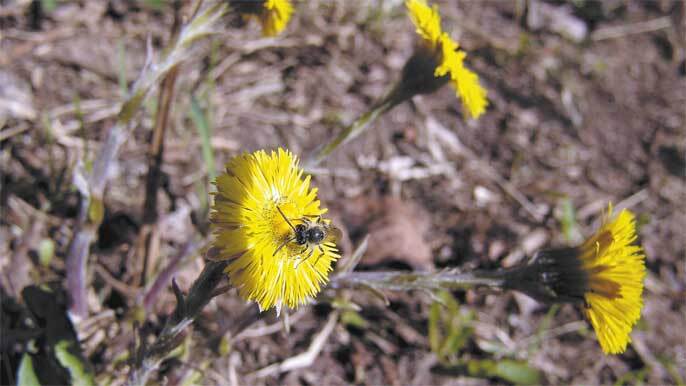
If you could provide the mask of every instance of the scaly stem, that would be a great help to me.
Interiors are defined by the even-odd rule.
[[[482,272],[471,272],[459,273],[449,270],[434,273],[422,272],[395,272],[391,271],[367,272],[349,272],[332,277],[328,287],[333,289],[352,288],[370,288],[376,290],[405,291],[412,290],[426,290],[433,291],[443,289],[451,290],[472,288],[478,286],[483,286],[493,288],[502,288],[504,280],[498,273]]]
[[[311,170],[327,157],[338,147],[353,139],[367,129],[377,118],[397,105],[419,94],[428,94],[437,90],[448,82],[449,76],[435,77],[435,69],[438,64],[432,54],[428,54],[424,52],[419,52],[408,58],[404,66],[401,77],[388,94],[378,102],[367,112],[361,116],[349,126],[344,129],[331,141],[317,150],[305,163],[305,170]]]
[[[397,105],[406,100],[412,96],[406,96],[400,95],[396,92],[397,87],[386,97],[375,105],[368,111],[362,115],[350,125],[342,130],[335,138],[325,145],[317,150],[305,163],[305,169],[310,169],[316,166],[329,156],[335,149],[355,138],[363,132],[379,117]]]
[[[215,289],[225,275],[224,271],[229,261],[209,261],[191,287],[188,296],[184,296],[173,280],[172,285],[177,301],[176,307],[162,331],[153,344],[146,347],[143,343],[135,354],[134,359],[127,382],[129,386],[146,384],[149,377],[169,354],[182,343],[186,329],[194,320],[214,296]]]

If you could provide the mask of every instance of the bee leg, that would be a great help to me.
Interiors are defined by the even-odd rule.
[[[314,248],[310,249],[308,256],[304,259],[306,260],[309,259],[313,254],[314,253],[314,249],[312,249]]]
[[[275,255],[288,243],[296,239],[294,238],[296,237],[291,237],[287,239],[274,251],[273,256],[277,256]]]
[[[310,251],[308,255],[303,259],[295,265],[296,270],[299,266],[301,264],[307,260],[312,256],[314,249],[310,249]],[[300,253],[304,252],[307,248],[306,246],[306,248]]]
[[[307,251],[308,247],[306,244],[298,253],[299,255],[300,258],[304,252],[305,253]],[[301,258],[300,260],[305,260]]]
[[[320,252],[319,256],[317,258],[314,263],[314,265],[316,265],[321,257],[324,255],[324,251],[321,245],[320,246],[319,244],[318,249]]]

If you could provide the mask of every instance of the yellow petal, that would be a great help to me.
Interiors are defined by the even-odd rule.
[[[264,6],[265,10],[262,14],[260,18],[264,36],[277,36],[287,25],[293,12],[293,8],[289,0],[266,0]]]

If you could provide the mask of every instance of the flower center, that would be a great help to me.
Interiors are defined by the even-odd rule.
[[[274,245],[274,252],[275,256],[280,257],[290,256],[293,248],[296,244],[294,229],[300,222],[300,216],[296,206],[291,202],[286,199],[282,198],[278,200],[270,201],[265,207],[263,213],[263,217],[269,225],[270,232],[272,240],[271,245]]]

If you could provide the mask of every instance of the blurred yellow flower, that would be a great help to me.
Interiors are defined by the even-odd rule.
[[[424,0],[406,0],[405,4],[417,33],[422,40],[419,49],[424,53],[434,58],[438,64],[434,72],[435,77],[449,76],[451,82],[467,113],[473,118],[477,118],[484,113],[488,104],[486,97],[486,90],[481,87],[477,74],[465,67],[464,60],[466,53],[459,49],[459,45],[445,32],[441,28],[441,20],[437,5],[430,8]]]
[[[234,157],[225,165],[225,171],[215,179],[217,188],[211,218],[215,238],[214,246],[220,250],[220,259],[230,260],[227,270],[231,284],[238,288],[240,296],[247,300],[257,302],[262,311],[275,307],[279,313],[283,306],[294,308],[309,301],[320,291],[321,286],[327,282],[332,263],[340,257],[335,244],[327,235],[330,222],[319,217],[327,211],[320,207],[316,188],[310,188],[310,176],[302,178],[303,173],[294,154],[282,149],[268,153],[262,150]],[[312,230],[314,224],[322,234]]]
[[[583,271],[588,273],[588,282],[585,297],[586,306],[584,311],[596,331],[602,350],[608,354],[615,354],[624,352],[630,340],[630,334],[633,327],[639,319],[642,307],[643,280],[645,275],[644,254],[641,247],[635,244],[636,237],[634,216],[629,210],[622,210],[614,219],[610,220],[612,209],[611,205],[601,228],[579,248]]]
[[[233,8],[248,18],[254,18],[258,20],[262,27],[263,35],[269,37],[278,35],[287,25],[293,12],[293,8],[289,0],[231,0],[230,3]]]

